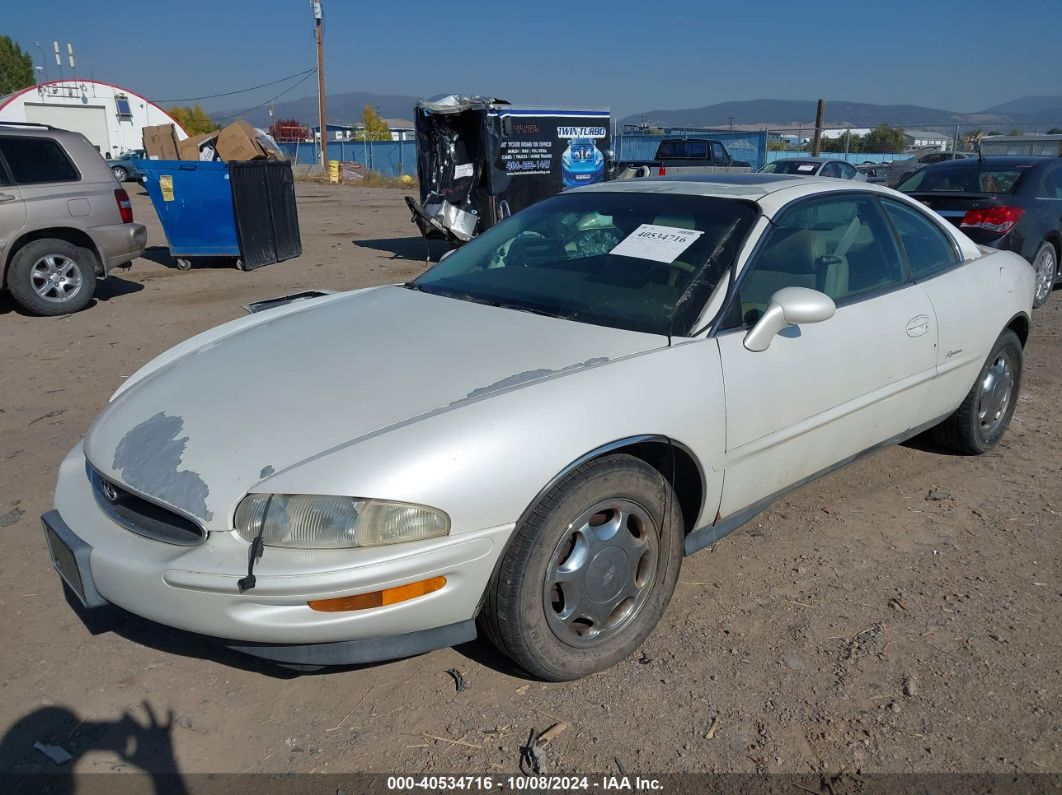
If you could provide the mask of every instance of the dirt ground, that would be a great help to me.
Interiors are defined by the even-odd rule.
[[[90,771],[514,773],[529,733],[562,722],[569,726],[544,749],[549,772],[838,772],[877,771],[1062,772],[1062,433],[1055,422],[1062,395],[1062,292],[1036,314],[1020,403],[1010,431],[998,449],[980,458],[950,456],[919,442],[885,451],[794,494],[714,548],[686,560],[674,599],[662,623],[638,654],[603,673],[575,683],[545,684],[525,678],[483,640],[407,660],[311,675],[290,674],[115,610],[84,620],[66,602],[47,555],[37,516],[49,508],[58,465],[118,385],[141,364],[188,336],[242,315],[245,302],[309,288],[347,289],[406,279],[424,270],[424,249],[397,191],[301,184],[298,189],[304,253],[299,259],[243,274],[224,262],[181,272],[173,267],[150,202],[137,185],[130,186],[137,219],[149,224],[148,254],[98,286],[96,303],[74,316],[52,319],[25,316],[0,295],[2,394],[0,401],[0,729],[0,772],[55,771],[33,741],[61,746],[74,757],[63,769]],[[449,668],[460,672],[468,687],[458,693]]]

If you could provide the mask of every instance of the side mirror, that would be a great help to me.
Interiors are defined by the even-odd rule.
[[[753,328],[748,331],[743,342],[745,348],[754,352],[762,352],[770,346],[774,337],[787,326],[827,321],[835,314],[836,308],[834,301],[824,293],[803,287],[786,287],[775,292],[767,309]]]

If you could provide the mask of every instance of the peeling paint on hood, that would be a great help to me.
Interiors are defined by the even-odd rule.
[[[532,384],[668,345],[665,337],[561,320],[388,286],[333,298],[320,305],[255,324],[219,339],[206,339],[120,392],[91,426],[84,445],[89,460],[102,474],[201,520],[210,529],[228,529],[237,503],[257,483],[311,457],[395,426]]]

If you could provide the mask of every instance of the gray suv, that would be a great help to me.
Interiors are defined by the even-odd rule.
[[[61,315],[81,310],[92,300],[96,280],[106,278],[109,269],[137,258],[146,247],[146,227],[134,222],[129,195],[117,183],[106,162],[83,135],[43,125],[0,123],[0,272],[15,301],[28,312],[41,315]]]

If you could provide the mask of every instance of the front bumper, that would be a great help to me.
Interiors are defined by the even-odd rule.
[[[94,227],[89,231],[102,256],[104,265],[104,276],[112,268],[122,265],[140,256],[145,250],[147,243],[146,226],[138,223],[125,223]]]
[[[472,620],[513,525],[389,547],[341,550],[295,550],[267,548],[255,568],[256,588],[240,594],[235,583],[246,574],[249,545],[232,532],[215,532],[199,547],[175,546],[139,536],[117,525],[99,509],[87,477],[83,450],[78,444],[61,464],[53,514],[88,548],[88,577],[101,598],[137,615],[168,626],[221,639],[232,648],[283,662],[334,664],[370,661],[411,654],[473,638]],[[438,591],[401,603],[365,610],[329,613],[310,610],[307,601],[371,592],[438,576],[446,577],[446,585]],[[313,652],[295,647],[342,645]]]

